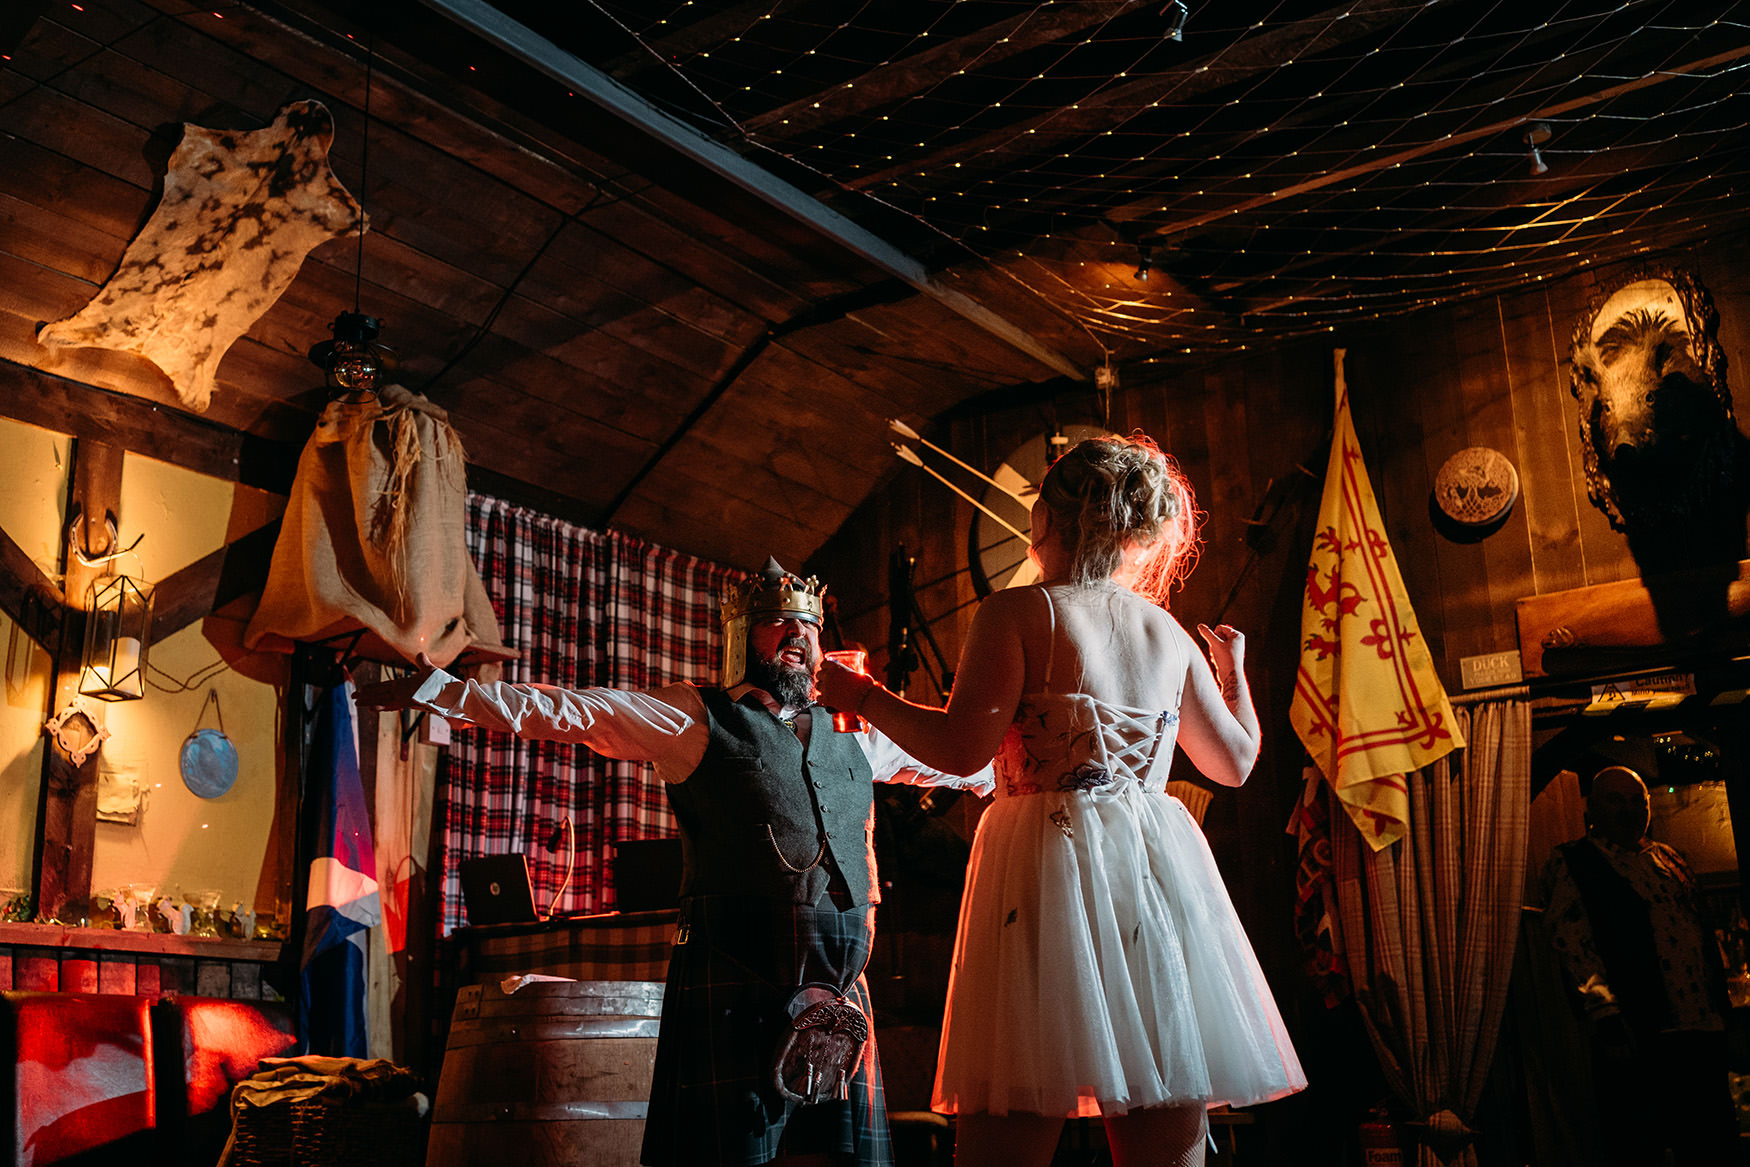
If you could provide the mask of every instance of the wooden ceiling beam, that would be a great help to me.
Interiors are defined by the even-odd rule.
[[[243,596],[265,590],[273,552],[283,521],[276,518],[232,541],[159,581],[154,588],[151,642],[156,645],[187,626],[199,622],[227,604]]]
[[[0,610],[10,617],[26,635],[49,654],[58,653],[64,620],[64,599],[61,591],[6,531],[0,528]]]
[[[772,342],[819,323],[830,321],[893,296],[895,288],[889,283],[857,291],[807,310],[802,314],[755,337],[717,381],[650,456],[638,472],[624,483],[598,520],[600,527],[609,525],[645,480],[688,435],[747,371]]]
[[[743,121],[740,128],[751,138],[766,137],[785,139],[923,91],[972,66],[985,67],[1105,22],[1141,6],[1144,0],[1075,0],[1032,10],[875,69],[830,90],[814,94]]]
[[[46,14],[51,6],[50,0],[13,0],[0,11],[0,53],[11,55],[37,20]]]
[[[446,150],[476,169],[564,214],[573,214],[591,203],[597,182],[620,182],[624,173],[620,167],[474,89],[463,88],[388,44],[378,43],[372,68],[371,116],[378,125],[394,126],[423,142],[445,142]],[[332,27],[336,14],[319,0],[257,0],[225,9],[224,20],[213,20],[212,9],[178,0],[144,0],[180,25],[297,82],[362,110],[365,101],[366,49],[363,39],[350,39]]]
[[[1037,340],[992,310],[934,279],[918,260],[690,126],[661,111],[607,75],[481,0],[420,0],[425,4],[535,69],[559,81],[635,131],[755,197],[887,275],[898,278],[1046,368],[1082,381],[1088,375],[1073,360]]]
[[[1025,119],[969,140],[955,142],[923,158],[915,158],[845,181],[844,186],[859,190],[996,153],[1040,154],[1056,152],[1064,142],[1089,138],[1133,116],[1137,106],[1181,101],[1243,82],[1281,67],[1285,62],[1309,52],[1323,53],[1403,24],[1419,13],[1454,0],[1424,0],[1419,4],[1406,4],[1404,0],[1351,0],[1237,42],[1219,52],[1186,63],[1181,70],[1108,87],[1077,102],[1071,109],[1059,109]]]
[[[176,464],[199,473],[280,494],[289,493],[298,454],[297,447],[265,439],[134,396],[106,390],[0,358],[0,415],[82,440],[105,443],[154,458],[174,457]]]

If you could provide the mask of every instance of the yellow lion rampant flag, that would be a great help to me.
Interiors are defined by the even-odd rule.
[[[1301,741],[1368,843],[1377,851],[1402,837],[1409,810],[1404,773],[1428,765],[1464,743],[1455,727],[1449,699],[1435,671],[1391,551],[1355,436],[1343,370],[1344,349],[1335,350],[1336,411],[1330,457],[1303,601],[1300,662],[1289,717]]]

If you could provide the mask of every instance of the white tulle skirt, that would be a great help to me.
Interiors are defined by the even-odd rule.
[[[1000,796],[985,813],[976,833],[960,917],[932,1107],[941,1113],[1020,1112],[1083,1117],[1167,1104],[1248,1105],[1284,1096],[1306,1086],[1305,1077],[1201,830],[1177,798],[1126,784],[1124,790]]]

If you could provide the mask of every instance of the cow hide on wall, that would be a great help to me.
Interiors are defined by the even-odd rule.
[[[256,131],[217,130],[189,124],[168,165],[161,202],[102,289],[78,314],[42,328],[38,342],[52,348],[91,346],[138,354],[153,362],[170,378],[182,403],[200,412],[210,403],[218,366],[231,345],[255,323],[289,286],[312,248],[361,228],[362,207],[334,176],[326,158],[335,133],[331,113],[317,101],[298,101],[284,107],[270,126]]]

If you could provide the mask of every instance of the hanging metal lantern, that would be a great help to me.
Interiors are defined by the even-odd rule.
[[[316,344],[309,352],[309,359],[324,371],[332,399],[354,405],[376,401],[376,393],[388,385],[388,376],[399,364],[392,347],[376,342],[382,326],[376,318],[356,312],[342,312],[331,324],[333,339]]]
[[[80,694],[110,701],[143,698],[151,627],[152,591],[126,575],[117,575],[94,580],[90,588],[80,686]]]

